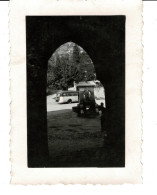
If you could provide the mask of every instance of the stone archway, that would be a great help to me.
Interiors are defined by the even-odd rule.
[[[26,19],[26,25],[27,35],[26,39],[27,43],[27,113],[28,157],[28,167],[43,167],[48,166],[48,151],[46,113],[46,96],[47,74],[47,62],[52,53],[63,43],[65,43],[70,40],[82,46],[87,53],[91,56],[94,63],[98,81],[100,80],[105,89],[106,95],[108,121],[107,125],[110,131],[110,142],[112,146],[116,145],[120,150],[119,160],[115,166],[124,166],[125,162],[125,16],[70,16],[61,17],[53,16],[39,16],[28,16]],[[111,159],[111,166],[115,159]],[[115,146],[112,150],[116,151]]]

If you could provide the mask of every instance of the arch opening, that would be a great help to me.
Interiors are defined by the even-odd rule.
[[[65,43],[56,49],[51,56],[48,61],[47,80],[47,95],[52,96],[56,95],[57,92],[64,90],[76,90],[76,85],[80,82],[84,80],[84,74],[85,70],[87,72],[86,76],[88,81],[92,81],[96,84],[95,85],[94,89],[95,99],[98,104],[100,104],[100,101],[104,103],[105,106],[105,91],[103,86],[99,80],[97,80],[96,76],[95,67],[92,60],[85,50],[80,46],[75,43],[70,41]],[[49,96],[47,103],[47,107],[50,107],[49,106],[49,101],[50,97]],[[52,110],[48,108],[47,111]]]
[[[49,58],[58,46],[71,40],[83,47],[92,58],[95,68],[97,76],[105,88],[105,92],[107,105],[107,128],[110,133],[109,139],[111,144],[112,151],[116,154],[118,147],[121,154],[117,163],[116,155],[110,158],[108,162],[102,162],[101,166],[124,166],[125,162],[125,16],[102,16],[104,17],[91,16],[84,17],[84,15],[80,21],[80,16],[56,17],[42,17],[30,16],[26,18],[27,26],[27,107],[28,155],[28,167],[41,167],[50,166],[46,163],[49,162],[47,133],[47,116],[47,96],[49,92],[46,95],[47,83],[47,71],[48,67],[47,63]],[[54,129],[57,133],[58,130],[55,126]],[[100,161],[94,164],[97,166]],[[72,126],[69,126],[69,130],[71,130]],[[76,125],[72,123],[73,127]]]
[[[96,74],[94,65],[92,60],[85,50],[81,47],[75,43],[71,42],[67,42],[58,48],[57,48],[51,56],[48,61],[47,78],[47,121],[48,143],[50,163],[52,167],[55,166],[59,167],[67,164],[67,166],[84,166],[78,159],[69,160],[68,157],[70,155],[75,156],[77,153],[77,151],[82,151],[86,148],[87,152],[80,158],[85,160],[85,156],[92,150],[92,147],[98,147],[94,137],[97,137],[100,146],[103,147],[102,130],[102,124],[100,120],[100,117],[97,106],[97,114],[96,111],[95,105],[99,106],[103,103],[105,106],[105,101],[104,88],[101,83],[101,82],[96,79]],[[86,166],[91,166],[95,164],[97,160],[93,160],[92,162],[85,161]],[[62,157],[58,158],[58,154],[59,155],[63,153],[67,155],[63,160]],[[81,108],[82,104],[84,107],[77,112],[75,108]],[[94,110],[95,113],[93,113],[93,106]],[[76,107],[79,105],[81,107]],[[94,136],[93,138],[90,136]]]

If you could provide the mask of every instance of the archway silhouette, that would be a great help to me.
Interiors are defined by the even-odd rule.
[[[95,68],[97,79],[100,80],[105,89],[106,94],[107,112],[107,127],[110,133],[109,137],[111,146],[117,145],[113,149],[114,153],[118,147],[121,150],[118,162],[115,166],[119,167],[125,165],[125,16],[82,16],[81,18],[78,16],[65,17],[49,16],[48,17],[28,16],[26,19],[26,25],[27,35],[26,39],[27,43],[27,112],[28,156],[28,167],[45,167],[49,166],[49,161],[47,137],[46,104],[47,67],[47,62],[52,53],[61,45],[71,40],[73,42],[81,46],[92,58]],[[114,159],[111,159],[108,163],[104,162],[104,166],[113,166]]]

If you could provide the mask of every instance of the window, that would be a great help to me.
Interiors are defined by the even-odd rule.
[[[62,93],[62,96],[67,96],[67,94],[66,93]]]

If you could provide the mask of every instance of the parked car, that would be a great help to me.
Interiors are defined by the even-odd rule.
[[[79,95],[78,91],[61,91],[63,92],[58,92],[56,95],[56,102],[61,103],[69,103],[78,102],[78,95]]]

